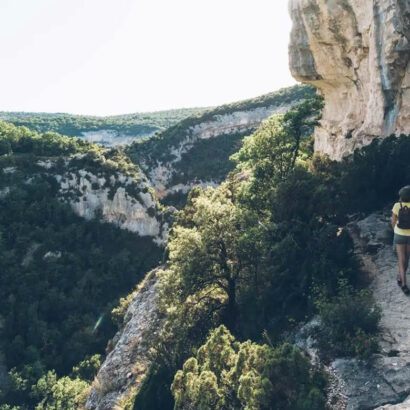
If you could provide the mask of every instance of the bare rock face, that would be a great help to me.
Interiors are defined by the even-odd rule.
[[[319,89],[325,100],[325,106],[320,127],[316,129],[315,150],[324,153],[337,160],[350,153],[356,148],[369,144],[374,138],[387,136],[393,134],[410,134],[410,2],[406,0],[290,0],[289,9],[293,22],[289,52],[290,67],[292,74],[297,80],[314,85]]]
[[[114,171],[103,173],[98,171],[98,167],[94,170],[78,169],[74,166],[70,166],[71,160],[66,157],[64,172],[58,172],[51,173],[59,184],[59,199],[68,202],[75,213],[88,220],[99,216],[103,220],[142,236],[150,237],[159,245],[163,245],[166,239],[166,233],[168,226],[167,217],[160,207],[144,174],[140,171],[137,177]],[[49,160],[45,161],[38,161],[37,164],[51,172],[56,165],[56,161]]]
[[[104,129],[100,129],[96,131],[87,131],[81,132],[82,137],[87,141],[98,144],[108,147],[113,147],[123,145],[127,145],[133,143],[137,139],[144,138],[148,138],[152,136],[156,131],[152,131],[147,133],[135,135],[117,131],[118,130]]]
[[[113,342],[113,348],[104,361],[92,385],[85,408],[89,410],[103,410],[122,409],[125,405],[138,391],[151,363],[149,352],[150,347],[154,346],[157,340],[162,323],[162,319],[158,313],[157,304],[158,293],[157,288],[157,268],[148,274],[135,294],[125,314],[123,327],[115,336]]]
[[[60,193],[63,197],[75,192],[79,195],[69,201],[74,212],[88,220],[93,219],[99,211],[103,219],[124,229],[137,233],[141,236],[152,236],[158,244],[163,242],[165,238],[165,231],[162,225],[157,205],[151,193],[148,189],[148,183],[142,182],[136,183],[133,178],[122,174],[111,175],[109,179],[101,178],[90,172],[79,170],[80,171],[66,173],[62,178],[58,178],[60,183]],[[133,191],[127,192],[127,187],[134,187]]]

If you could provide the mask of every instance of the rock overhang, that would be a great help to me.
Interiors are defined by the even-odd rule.
[[[410,134],[410,2],[402,0],[290,0],[289,9],[293,22],[289,51],[289,64],[292,75],[298,80],[315,86],[324,97],[325,105],[321,122],[315,133],[315,150],[327,154],[332,158],[338,160],[349,154],[356,148],[369,144],[374,138],[383,137],[393,134]]]

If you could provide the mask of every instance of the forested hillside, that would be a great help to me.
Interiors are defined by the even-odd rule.
[[[45,113],[15,112],[0,112],[0,119],[14,124],[18,126],[25,126],[32,130],[42,133],[51,131],[72,137],[83,137],[91,142],[101,142],[108,146],[129,143],[133,140],[150,135],[158,131],[162,131],[189,116],[203,112],[207,108],[185,108],[162,111],[141,113],[102,117],[94,116],[74,115],[63,113],[57,113],[53,114]]]
[[[78,392],[93,378],[109,340],[114,334],[116,328],[110,315],[111,310],[141,279],[145,273],[159,262],[163,251],[152,239],[116,227],[97,218],[88,221],[75,214],[70,202],[81,196],[71,192],[74,198],[62,198],[58,175],[85,169],[110,178],[121,172],[136,179],[138,169],[118,152],[110,152],[79,139],[64,137],[54,133],[38,134],[27,129],[0,122],[0,278],[2,285],[0,289],[0,360],[10,372],[9,380],[3,373],[0,378],[0,409],[16,408],[32,409],[37,405],[41,408],[72,409],[75,405],[63,396],[68,392]],[[61,400],[59,405],[50,404],[48,397],[52,388],[57,390]],[[136,183],[127,187],[131,191],[139,187]]]

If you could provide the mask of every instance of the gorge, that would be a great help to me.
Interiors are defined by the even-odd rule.
[[[0,277],[4,285],[0,291],[0,410],[74,410],[152,410],[241,409],[264,410],[389,410],[410,408],[409,301],[395,284],[396,257],[391,246],[390,210],[400,187],[410,182],[410,6],[407,0],[289,0],[289,11],[294,23],[289,46],[289,65],[296,80],[306,83],[243,101],[211,108],[175,110],[147,118],[138,114],[103,119],[55,114],[50,121],[44,115],[1,114],[19,126],[0,121]],[[104,143],[131,142],[128,146],[105,147],[72,137],[80,133],[89,140],[103,136]],[[68,130],[74,134],[67,137],[48,131]]]

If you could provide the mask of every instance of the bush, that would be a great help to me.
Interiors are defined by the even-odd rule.
[[[325,156],[315,154],[311,163],[311,171],[322,179],[323,186],[329,192],[329,196],[337,206],[338,214],[344,214],[361,212],[368,213],[383,207],[389,202],[397,201],[398,195],[398,190],[403,186],[408,184],[410,179],[410,164],[408,160],[410,153],[410,136],[400,135],[399,137],[393,136],[383,139],[374,139],[371,144],[356,151],[341,162],[331,161]]]
[[[340,294],[331,300],[324,297],[318,298],[317,305],[321,320],[320,324],[316,330],[316,339],[321,352],[325,360],[332,357],[351,356],[363,359],[367,359],[378,350],[378,344],[376,336],[379,329],[379,323],[381,316],[381,312],[379,307],[375,306],[371,293],[367,290],[355,290],[345,281],[340,281]]]
[[[175,399],[175,409],[229,409],[233,408],[256,409],[265,409],[298,410],[316,410],[325,409],[325,396],[323,392],[325,385],[325,380],[322,374],[314,370],[307,359],[295,348],[289,344],[285,344],[277,348],[257,344],[247,341],[239,344],[224,326],[220,326],[212,331],[205,344],[199,348],[195,357],[191,357],[184,363],[183,368],[176,373],[171,389]]]

